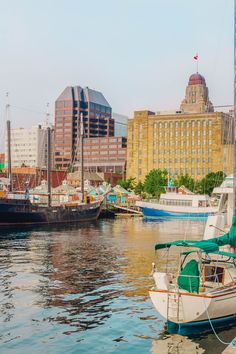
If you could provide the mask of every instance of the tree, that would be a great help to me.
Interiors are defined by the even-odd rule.
[[[226,176],[224,172],[223,171],[220,171],[216,172],[212,172],[208,174],[200,181],[199,186],[199,193],[211,195],[212,192],[214,188],[220,186],[225,178]]]
[[[70,165],[68,165],[67,169],[67,173],[73,173],[74,171],[74,167],[71,163]]]
[[[148,175],[146,175],[144,183],[144,191],[152,195],[153,196],[158,196],[162,193],[165,192],[165,188],[163,187],[167,186],[168,180],[167,175],[168,177],[168,173],[167,170],[154,169],[150,171]]]
[[[194,192],[194,191],[196,187],[196,183],[192,177],[187,174],[185,175],[178,175],[174,178],[173,185],[179,187],[184,186],[191,191]]]
[[[118,185],[119,185],[125,189],[131,191],[129,190],[133,190],[135,186],[135,178],[133,177],[128,178],[130,179],[124,180],[120,180],[118,181]]]
[[[144,188],[144,186],[142,182],[140,180],[136,186],[135,186],[134,190],[136,194],[141,194],[143,192]]]

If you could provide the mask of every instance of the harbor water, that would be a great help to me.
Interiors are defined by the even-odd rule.
[[[89,225],[16,231],[1,231],[0,244],[0,302],[1,320],[0,343],[1,353],[103,353],[147,353],[160,354],[171,353],[180,354],[221,353],[225,347],[211,334],[190,338],[167,334],[164,321],[155,310],[149,298],[148,289],[154,285],[150,275],[152,262],[156,260],[159,267],[165,267],[165,259],[154,254],[154,243],[183,238],[197,239],[202,238],[205,222],[200,220],[163,220],[152,222],[146,222],[138,217],[133,219],[102,220]],[[236,327],[217,333],[226,342],[235,337]],[[168,263],[174,266],[177,258],[174,253]]]

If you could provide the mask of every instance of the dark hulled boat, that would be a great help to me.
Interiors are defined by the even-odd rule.
[[[50,129],[48,126],[47,131],[48,160],[47,164],[48,176],[48,190],[47,194],[48,198],[48,204],[44,205],[36,203],[32,203],[29,198],[29,196],[26,192],[25,197],[19,199],[16,194],[12,193],[11,156],[10,139],[11,141],[10,132],[10,122],[8,119],[7,123],[8,145],[8,167],[9,187],[10,194],[6,197],[0,199],[0,227],[8,226],[27,225],[54,224],[60,224],[93,221],[97,219],[100,213],[102,201],[91,202],[86,204],[84,203],[68,203],[57,205],[53,205],[51,201],[51,153]],[[82,202],[84,199],[83,163],[83,116],[80,117],[81,125],[81,182]]]
[[[45,206],[34,204],[29,200],[19,199],[14,199],[2,198],[0,201],[0,226],[30,225],[35,224],[56,224],[60,223],[83,222],[96,220],[100,214],[101,204],[100,202],[94,202],[87,204],[69,205],[49,206]]]

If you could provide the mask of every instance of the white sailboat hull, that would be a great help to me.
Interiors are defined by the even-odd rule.
[[[234,282],[231,286],[224,289],[219,289],[210,293],[202,295],[200,294],[194,294],[182,292],[177,292],[165,290],[151,290],[149,291],[151,299],[157,311],[169,322],[180,325],[188,324],[188,327],[195,325],[193,324],[203,325],[207,322],[210,326],[210,321],[218,320],[217,321],[230,319],[233,316],[236,323],[236,287]]]

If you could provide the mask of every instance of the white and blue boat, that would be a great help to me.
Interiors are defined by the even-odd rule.
[[[141,210],[145,218],[152,219],[164,217],[185,218],[206,218],[210,215],[214,215],[219,211],[219,207],[220,203],[216,198],[210,199],[209,195],[201,195],[193,193],[183,186],[179,188],[173,186],[169,186],[165,188],[166,192],[161,194],[159,200],[137,201],[136,204]]]

